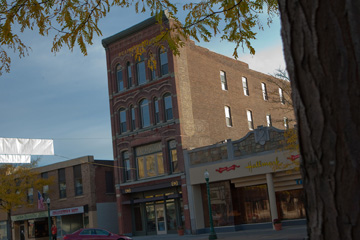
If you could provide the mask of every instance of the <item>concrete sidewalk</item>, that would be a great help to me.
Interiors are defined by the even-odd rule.
[[[245,230],[237,231],[236,232],[218,233],[217,234],[218,239],[237,240],[302,240],[307,239],[307,233],[305,224],[298,226],[285,226],[281,231],[277,231],[270,229]],[[178,240],[183,240],[187,239],[196,240],[207,240],[209,235],[210,234],[188,235],[180,236],[176,234],[170,234],[166,235],[162,235],[140,236],[134,236],[133,239],[136,240],[147,240],[154,239],[161,240],[165,239]]]

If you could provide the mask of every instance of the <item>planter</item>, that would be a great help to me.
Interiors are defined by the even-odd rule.
[[[276,223],[275,225],[274,223],[274,227],[276,231],[278,231],[282,230],[282,224],[280,223]]]
[[[177,230],[178,232],[179,237],[180,236],[184,235],[184,229],[179,229]]]

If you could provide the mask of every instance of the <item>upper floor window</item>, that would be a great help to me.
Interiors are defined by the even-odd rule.
[[[230,107],[226,106],[225,107],[225,111],[226,125],[229,127],[233,126],[232,125],[232,121]]]
[[[289,127],[288,118],[286,117],[284,117],[284,126],[286,130],[290,128]]]
[[[131,120],[131,130],[134,131],[136,127],[135,118],[135,109],[132,105],[130,108]]]
[[[245,96],[249,96],[249,92],[248,87],[247,78],[246,77],[242,77],[242,82],[244,94]]]
[[[120,109],[119,113],[120,119],[120,133],[123,133],[127,131],[126,113],[126,110],[124,109]]]
[[[62,198],[66,198],[66,183],[65,170],[63,167],[62,169],[58,169],[58,176],[59,192],[59,196],[60,200]]]
[[[279,96],[281,104],[285,104],[285,102],[283,94],[283,89],[281,88],[279,88]]]
[[[220,77],[222,90],[228,90],[226,77],[226,73],[224,71],[220,71]]]
[[[168,142],[169,153],[169,157],[170,161],[171,170],[173,173],[178,172],[180,171],[178,163],[177,153],[176,146],[176,141],[174,140],[172,140]]]
[[[123,72],[121,66],[119,65],[118,64],[116,69],[117,85],[117,91],[119,92],[124,90]]]
[[[252,111],[248,110],[247,111],[247,117],[249,130],[253,130],[254,129],[253,124]]]
[[[272,125],[271,115],[269,114],[267,115],[266,116],[267,126],[269,127],[273,126]]]
[[[168,74],[168,58],[166,49],[163,46],[160,50],[160,66],[161,74],[162,76]]]
[[[141,56],[139,61],[138,61],[136,65],[137,67],[137,79],[138,85],[141,85],[146,83],[146,78],[145,63],[144,58],[145,57]]]
[[[147,67],[149,67],[150,81],[155,80],[156,78],[156,59],[155,59],[153,54],[151,53],[153,52],[149,52],[148,56],[149,56],[150,65]]]
[[[154,98],[154,116],[155,124],[158,124],[160,122],[159,111],[159,102],[157,98]]]
[[[123,167],[124,181],[125,182],[129,181],[131,178],[131,171],[129,155],[128,151],[126,151],[122,152]]]
[[[27,197],[27,202],[30,204],[32,204],[34,199],[33,198],[33,193],[34,189],[33,188],[29,188],[28,190]]]
[[[166,94],[165,96],[164,94],[164,100],[165,116],[165,121],[167,121],[173,119],[173,114],[172,99],[170,94]]]
[[[131,66],[130,62],[127,62],[127,88],[129,89],[132,85],[132,77]]]
[[[44,199],[47,200],[45,199],[49,198],[49,185],[44,185],[43,187],[42,194]],[[48,172],[45,172],[41,173],[41,178],[44,179],[48,179]]]
[[[268,100],[267,90],[266,85],[265,83],[261,83],[262,88],[263,98],[264,100]]]
[[[73,167],[74,176],[74,180],[75,196],[78,196],[83,194],[83,187],[82,178],[81,165],[77,165]]]
[[[106,193],[115,193],[114,176],[114,172],[112,171],[105,171],[105,179],[106,189]]]
[[[143,99],[140,103],[140,110],[141,126],[142,128],[150,126],[150,122],[149,107],[149,103],[147,99]]]
[[[157,143],[156,143],[136,148],[136,156],[138,172],[138,178],[140,179],[158,176],[160,175],[164,175],[164,167],[162,150],[162,146],[161,142]]]

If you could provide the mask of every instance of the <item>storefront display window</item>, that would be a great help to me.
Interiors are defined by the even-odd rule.
[[[302,189],[297,189],[299,190],[290,190],[286,191],[276,192],[277,205],[279,213],[279,217],[282,219],[292,219],[305,218],[304,196],[304,194]]]
[[[46,219],[37,219],[35,220],[28,220],[28,238],[33,238],[48,237],[48,220]]]
[[[7,226],[6,221],[0,221],[0,240],[4,240],[7,239]]]
[[[155,205],[154,207],[153,203],[148,203],[146,204],[147,222],[147,232],[156,232],[156,226],[155,209]]]

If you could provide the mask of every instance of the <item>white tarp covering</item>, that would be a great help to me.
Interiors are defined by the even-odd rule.
[[[30,163],[31,161],[31,155],[0,155],[0,163]]]
[[[18,154],[23,155],[21,154],[36,155],[54,155],[54,151],[53,140],[45,139],[34,139],[12,138],[0,138],[0,154]]]

